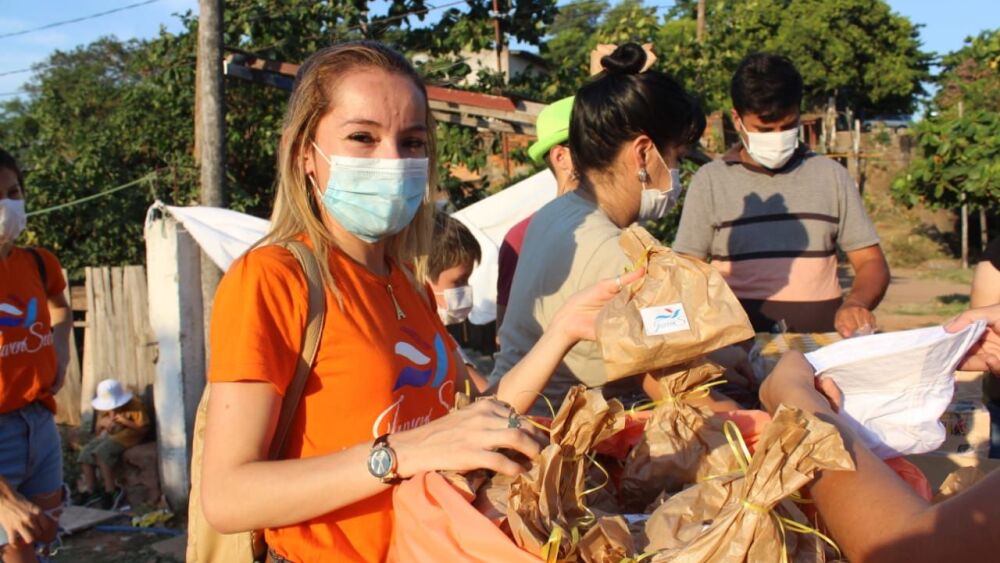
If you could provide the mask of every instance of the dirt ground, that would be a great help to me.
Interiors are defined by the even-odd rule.
[[[63,545],[51,560],[56,563],[180,563],[184,561],[183,552],[175,550],[171,552],[163,547],[155,548],[154,546],[169,539],[169,536],[141,532],[129,533],[104,532],[97,529],[91,529],[63,539]],[[128,526],[127,518],[110,524]]]
[[[959,269],[939,270],[894,268],[892,272],[892,280],[886,295],[875,313],[881,330],[892,331],[935,325],[944,322],[964,310],[968,307],[971,281],[971,270],[963,272]]]

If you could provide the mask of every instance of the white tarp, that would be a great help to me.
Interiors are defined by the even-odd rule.
[[[469,321],[478,324],[486,324],[494,320],[496,315],[496,287],[498,275],[498,251],[508,230],[553,199],[556,194],[556,180],[549,170],[545,170],[457,212],[453,216],[468,227],[481,246],[482,260],[472,273],[470,284],[473,288],[474,305]],[[168,206],[157,201],[151,209],[167,213],[182,224],[212,261],[225,271],[232,262],[266,234],[269,224],[267,220],[227,209],[195,206],[189,207]]]
[[[511,228],[555,198],[557,190],[556,178],[547,169],[457,212],[452,216],[464,223],[476,238],[482,250],[482,261],[473,271],[470,281],[473,291],[474,305],[469,317],[470,322],[477,324],[486,324],[496,319],[496,296],[498,273],[498,253],[504,237]]]
[[[168,206],[158,201],[151,209],[166,212],[182,224],[212,261],[225,272],[231,263],[265,235],[269,226],[269,221],[229,209],[197,206],[187,207]]]

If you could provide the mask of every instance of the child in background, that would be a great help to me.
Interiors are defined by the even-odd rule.
[[[124,388],[116,379],[105,379],[98,384],[97,395],[91,403],[98,415],[96,423],[97,436],[84,447],[78,458],[82,470],[83,484],[79,491],[83,505],[98,505],[104,509],[112,510],[116,508],[125,492],[114,483],[112,469],[126,449],[142,443],[149,431],[149,419],[142,401]],[[95,466],[99,469],[104,491],[99,492],[95,490],[96,481]]]
[[[466,320],[473,307],[472,289],[469,285],[468,281],[474,267],[481,259],[481,248],[472,233],[459,221],[440,211],[435,217],[434,244],[427,260],[426,281],[433,290],[439,316],[445,325],[458,324]],[[466,367],[471,381],[480,392],[485,391],[488,386],[486,378],[480,374],[471,360],[456,343],[455,350]]]

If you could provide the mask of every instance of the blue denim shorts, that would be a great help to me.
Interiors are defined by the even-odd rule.
[[[38,403],[32,403],[16,411],[0,414],[0,474],[12,488],[22,495],[28,498],[60,490],[63,482],[61,442],[52,412]]]

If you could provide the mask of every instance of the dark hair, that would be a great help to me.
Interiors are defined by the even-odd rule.
[[[739,64],[732,78],[730,90],[733,106],[739,114],[751,113],[756,115],[766,122],[777,120],[799,110],[803,94],[803,81],[801,75],[790,60],[784,56],[768,53],[754,53],[745,57]]]
[[[682,145],[696,142],[704,131],[706,120],[700,103],[675,80],[665,73],[657,71],[640,72],[646,62],[646,52],[636,43],[628,43],[618,47],[613,53],[600,59],[604,71],[577,91],[571,118],[569,145],[574,164],[579,173],[585,175],[587,171],[608,168],[624,144],[643,134],[648,135],[660,150],[670,145]]]
[[[24,180],[23,173],[16,159],[8,152],[0,147],[0,168],[5,168],[13,171],[21,188],[22,192],[24,189]]]
[[[433,242],[428,258],[427,275],[429,280],[436,281],[444,270],[469,263],[475,264],[481,260],[481,248],[474,236],[463,223],[443,212],[437,212],[435,216]]]

